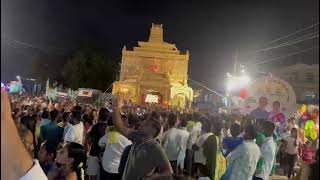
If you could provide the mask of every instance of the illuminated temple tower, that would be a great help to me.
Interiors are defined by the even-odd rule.
[[[187,84],[188,75],[187,74],[188,70],[189,52],[182,53],[176,48],[175,44],[171,44],[163,41],[163,32],[162,25],[152,24],[152,25],[148,42],[138,41],[138,47],[134,47],[133,50],[127,50],[125,46],[122,51],[122,59],[120,77],[119,81],[115,82],[113,86],[113,94],[120,93],[122,97],[127,100],[130,100],[135,103],[143,103],[152,97],[152,99],[157,99],[158,103],[175,107],[185,108],[189,107],[193,99],[193,91]]]

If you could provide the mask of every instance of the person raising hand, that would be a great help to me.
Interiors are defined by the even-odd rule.
[[[23,144],[18,134],[17,128],[12,118],[11,113],[11,109],[9,99],[5,91],[6,90],[1,89],[1,179],[12,180],[29,180],[33,179],[42,180],[46,180],[47,178],[40,166],[37,160],[34,161]]]

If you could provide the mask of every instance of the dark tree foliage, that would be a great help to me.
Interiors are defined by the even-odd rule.
[[[100,49],[96,48],[94,43],[81,43],[80,47],[75,51],[68,56],[61,57],[49,55],[39,55],[35,61],[33,65],[34,70],[31,76],[40,80],[44,84],[49,77],[50,82],[57,82],[65,87],[69,87],[73,89],[84,88],[89,88],[98,89],[103,91],[107,89],[114,80],[118,71],[119,67],[116,61],[106,56]]]
[[[64,67],[61,67],[61,71],[67,85],[73,89],[82,88],[90,88],[102,90],[106,90],[115,79],[118,68],[117,62],[108,57],[101,51],[90,44],[85,44],[78,49],[70,58],[68,58],[66,63]]]

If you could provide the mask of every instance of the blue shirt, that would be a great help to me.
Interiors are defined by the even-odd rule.
[[[223,140],[223,144],[225,147],[224,151],[224,155],[226,156],[232,151],[239,145],[243,143],[243,138],[239,138],[241,137],[237,138],[224,138]]]
[[[250,113],[250,116],[252,116],[256,119],[263,119],[267,120],[269,116],[270,113],[264,109],[262,109],[259,107],[257,108]]]

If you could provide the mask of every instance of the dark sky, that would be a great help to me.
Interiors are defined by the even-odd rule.
[[[164,24],[164,37],[167,42],[175,43],[180,50],[190,50],[189,77],[204,83],[213,88],[223,81],[226,71],[232,71],[233,55],[238,48],[240,61],[257,61],[275,57],[317,46],[319,42],[318,38],[297,44],[293,46],[277,49],[267,53],[251,54],[247,55],[247,53],[263,47],[264,43],[319,22],[319,0],[270,0],[260,1],[256,0],[248,1],[243,0],[225,1],[206,0],[200,1],[165,1],[137,0],[103,0],[99,1],[67,0],[1,0],[1,80],[13,79],[17,73],[23,75],[31,71],[33,59],[41,52],[51,54],[68,52],[76,47],[79,42],[85,39],[90,39],[96,42],[108,54],[117,60],[121,60],[121,50],[124,45],[131,47],[135,46],[138,40],[147,40],[150,27],[152,22]],[[319,48],[282,60],[285,64],[301,62],[312,63],[319,63]],[[305,34],[319,30],[319,26],[305,32]],[[18,41],[29,44],[23,44],[16,42]],[[33,48],[27,47],[32,44]]]

